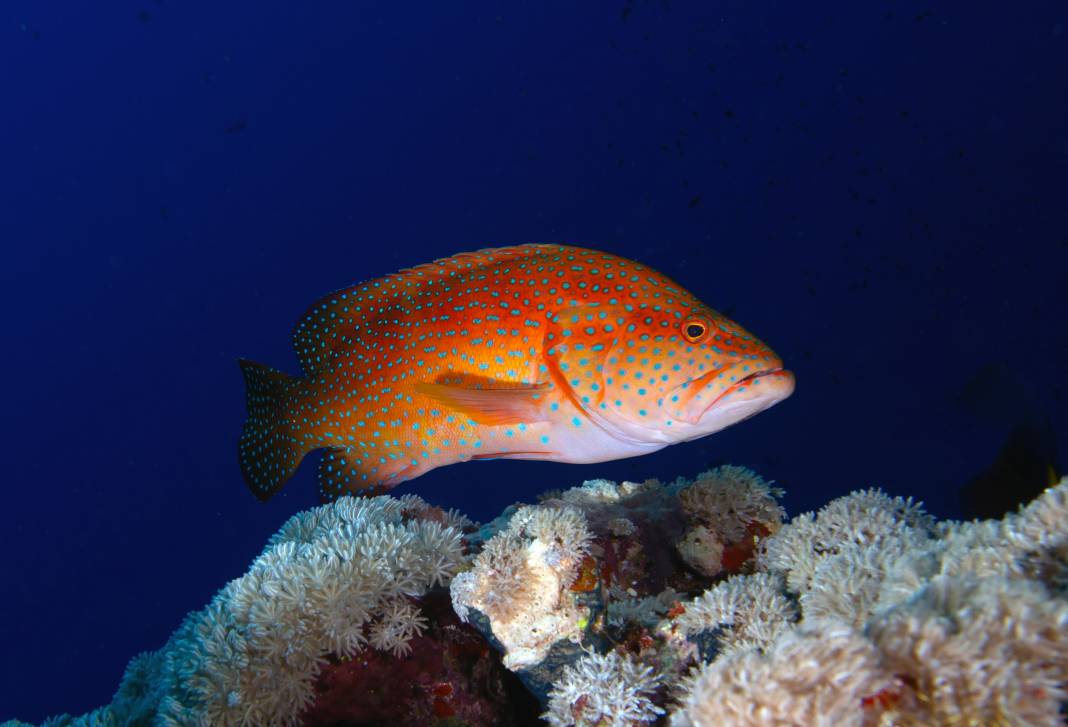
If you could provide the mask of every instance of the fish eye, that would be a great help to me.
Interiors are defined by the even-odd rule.
[[[709,329],[707,323],[699,319],[689,319],[682,325],[682,331],[685,339],[691,343],[696,343],[703,339]]]

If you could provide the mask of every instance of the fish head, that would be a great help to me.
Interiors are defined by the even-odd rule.
[[[682,311],[633,306],[619,313],[602,338],[603,357],[591,355],[597,344],[570,341],[557,349],[564,348],[566,380],[574,399],[592,420],[618,438],[638,446],[663,445],[696,439],[711,434],[750,417],[789,397],[795,388],[794,376],[770,347],[734,321],[706,306],[694,305]],[[585,328],[592,333],[596,326]]]
[[[711,309],[703,308],[681,321],[672,359],[679,361],[679,377],[668,381],[670,388],[662,406],[662,414],[675,423],[681,441],[702,437],[749,418],[789,397],[794,392],[795,380],[793,373],[786,369],[781,358],[765,343],[733,320]]]

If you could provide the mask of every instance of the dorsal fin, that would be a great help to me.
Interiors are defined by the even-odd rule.
[[[329,294],[318,301],[307,311],[292,331],[292,342],[305,376],[315,375],[334,358],[335,351],[357,344],[368,321],[390,316],[404,315],[409,305],[418,304],[418,298],[437,292],[447,284],[446,280],[462,275],[479,275],[478,269],[515,257],[559,254],[571,249],[560,245],[527,244],[512,247],[490,248],[458,254],[406,269],[387,276],[356,284]]]

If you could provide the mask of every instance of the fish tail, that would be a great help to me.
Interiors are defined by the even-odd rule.
[[[307,451],[291,432],[291,419],[287,412],[287,406],[300,380],[264,365],[243,359],[238,359],[246,384],[248,414],[239,444],[239,460],[243,475],[250,490],[262,501],[266,501],[283,487],[296,470]]]

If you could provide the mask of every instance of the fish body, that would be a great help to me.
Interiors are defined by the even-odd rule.
[[[771,406],[793,393],[794,378],[768,346],[661,274],[644,265],[607,253],[560,245],[525,245],[458,254],[332,293],[315,304],[297,325],[292,336],[304,376],[294,377],[242,359],[250,411],[239,446],[239,460],[249,488],[264,501],[280,489],[309,451],[325,450],[318,472],[322,497],[387,489],[440,466],[475,459],[510,458],[589,463],[635,456],[710,434]]]

